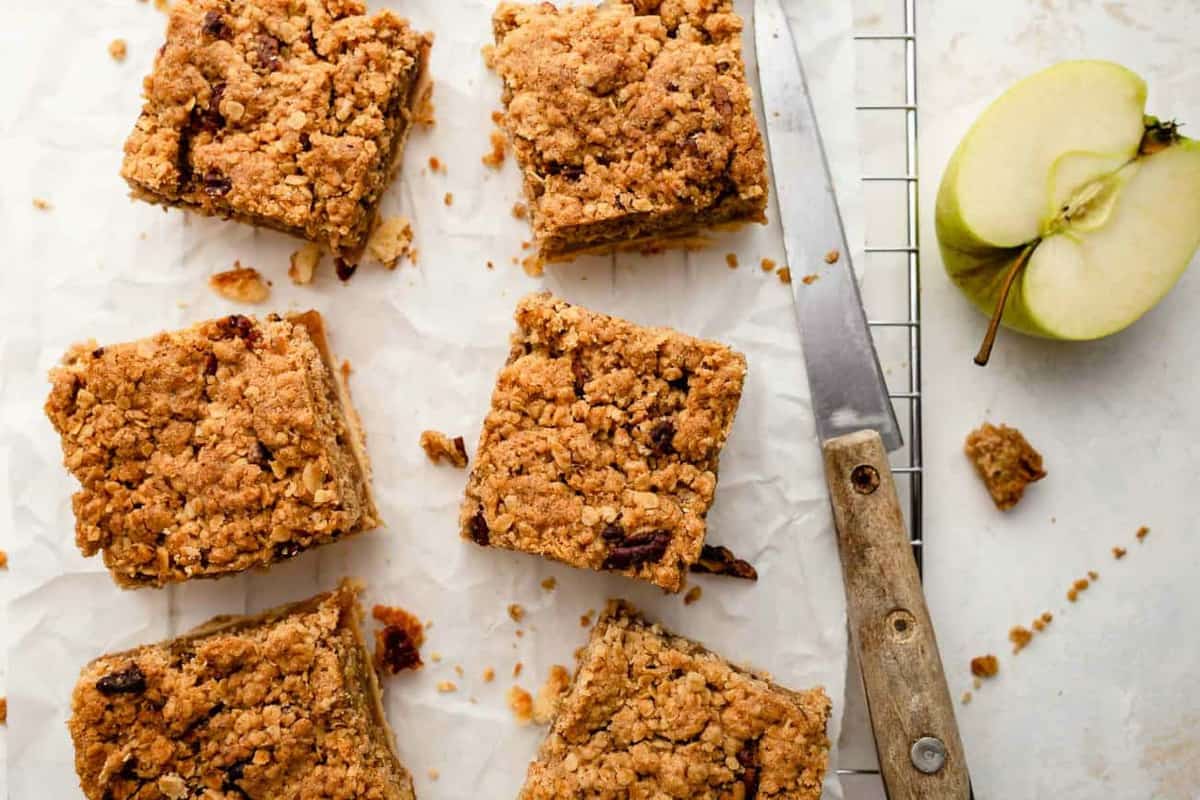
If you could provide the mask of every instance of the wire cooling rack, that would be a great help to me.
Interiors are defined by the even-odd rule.
[[[892,468],[902,499],[907,494],[905,513],[919,570],[923,564],[923,504],[920,265],[918,199],[919,195],[916,0],[856,0],[855,56],[859,64],[856,107],[860,132],[867,149],[884,153],[882,157],[864,157],[863,181],[867,279],[863,293],[869,322],[906,446],[892,455]],[[847,800],[881,800],[886,796],[874,758],[867,764],[860,751],[857,762],[844,760],[845,767],[838,769]],[[848,676],[847,692],[862,692],[857,673]],[[869,731],[854,731],[860,737],[870,738]]]

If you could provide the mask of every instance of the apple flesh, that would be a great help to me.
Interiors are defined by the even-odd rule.
[[[1147,88],[1139,76],[1118,65],[1097,60],[1059,63],[1018,83],[986,109],[957,148],[945,172],[937,197],[936,228],[944,263],[950,277],[979,308],[1009,328],[1032,335],[1071,340],[1097,339],[1127,327],[1162,299],[1186,269],[1200,243],[1200,143],[1180,137],[1174,125],[1143,116]]]

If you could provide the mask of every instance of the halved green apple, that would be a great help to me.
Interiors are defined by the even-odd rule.
[[[1200,244],[1200,142],[1181,137],[1175,124],[1144,116],[1146,89],[1143,79],[1120,65],[1099,61],[1062,62],[1019,82],[989,106],[966,135],[949,162],[938,193],[935,224],[943,260],[950,278],[994,321],[977,361],[985,363],[997,324],[1031,335],[1070,340],[1098,339],[1127,327],[1162,299],[1183,273]]]

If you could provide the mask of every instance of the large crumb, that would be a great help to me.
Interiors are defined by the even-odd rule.
[[[698,601],[702,595],[702,588],[699,586],[692,586],[684,596],[683,601],[685,605],[691,605]]]
[[[1033,636],[1033,632],[1022,626],[1014,626],[1009,632],[1009,639],[1013,644],[1013,653],[1016,654],[1025,648],[1032,640]]]
[[[407,669],[416,670],[422,666],[419,650],[424,641],[424,627],[419,618],[402,608],[380,605],[375,605],[372,610],[372,616],[384,626],[375,631],[376,644],[374,658],[377,670],[386,674],[396,674]]]
[[[519,604],[513,603],[508,606],[508,614],[512,620],[519,623],[525,618],[525,609]]]
[[[1089,580],[1086,578],[1080,578],[1082,579],[1077,579],[1067,591],[1067,599],[1071,602],[1076,602],[1080,593],[1088,589],[1090,584]]]
[[[43,211],[49,211],[53,209],[53,206],[51,202],[41,197],[34,197],[32,200],[32,204],[35,209]]]
[[[243,267],[238,261],[233,269],[213,274],[209,280],[210,287],[221,296],[233,302],[249,304],[256,304],[264,302],[269,298],[270,292],[269,284],[254,267]]]
[[[503,133],[498,130],[493,130],[490,135],[490,151],[484,155],[481,160],[487,166],[494,169],[501,167],[505,159],[506,151],[506,139]]]
[[[313,243],[308,243],[291,254],[288,274],[293,283],[300,285],[305,285],[311,283],[316,269],[322,257],[322,250],[319,244]]]
[[[415,263],[415,251],[412,247],[413,233],[410,221],[402,216],[384,218],[369,236],[367,243],[367,250],[376,259],[390,269],[394,269],[401,258],[408,256]]]
[[[118,62],[123,62],[127,55],[127,45],[125,40],[121,38],[116,38],[108,46],[108,52],[111,58]]]
[[[789,268],[785,266],[778,269],[776,274],[782,284],[790,284],[792,280],[791,276],[791,272]]]
[[[1046,476],[1041,455],[1030,445],[1018,430],[1004,425],[996,426],[985,422],[981,427],[971,432],[965,442],[964,451],[974,464],[997,508],[1001,510],[1009,510],[1020,501],[1028,484],[1040,480]]]
[[[539,689],[533,705],[532,714],[533,721],[539,724],[548,724],[557,712],[560,701],[570,685],[570,674],[564,666],[555,664],[551,667],[547,680]]]
[[[990,678],[995,676],[999,670],[999,664],[997,656],[990,654],[973,658],[970,663],[970,667],[972,674],[978,678]]]
[[[514,685],[507,691],[507,699],[508,705],[518,723],[523,725],[531,723],[533,717],[533,699],[529,692],[518,686]]]
[[[468,458],[463,437],[457,436],[452,438],[440,432],[431,430],[424,430],[420,436],[420,444],[430,461],[439,464],[444,459],[456,468],[465,468],[468,463]]]

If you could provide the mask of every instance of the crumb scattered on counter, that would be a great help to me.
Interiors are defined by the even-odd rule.
[[[308,243],[291,254],[288,272],[289,277],[296,285],[305,285],[311,283],[316,269],[322,257],[322,249],[318,244]]]
[[[749,562],[738,558],[727,547],[704,544],[697,561],[690,566],[690,572],[705,574],[723,575],[752,581],[756,581],[758,577],[756,570]]]
[[[555,577],[551,576],[541,581],[541,587],[546,591],[553,591],[557,586],[557,582]]]
[[[533,277],[541,277],[544,273],[544,261],[539,255],[535,254],[523,259],[521,263],[523,269],[528,276]]]
[[[1113,558],[1117,560],[1121,559],[1125,556],[1127,552],[1126,548],[1118,546],[1114,546],[1112,549]]]
[[[531,723],[533,717],[533,697],[521,687],[513,685],[507,692],[507,699],[508,705],[518,723],[523,725]]]
[[[973,680],[973,689],[977,690],[981,689],[982,685],[982,679],[979,677],[975,677]]]
[[[7,724],[7,697],[0,697],[0,724]]]
[[[990,678],[995,676],[999,670],[999,662],[996,656],[991,654],[987,654],[973,658],[970,663],[970,668],[973,675],[978,678]]]
[[[808,274],[802,277],[801,280],[802,284],[807,285],[811,285],[819,279],[819,275],[814,273],[812,274]]]
[[[0,569],[8,569],[9,564],[8,553],[4,550],[0,550]]]
[[[1150,528],[1146,526],[1141,526],[1136,532],[1135,536],[1139,542],[1144,541],[1150,532]]]
[[[449,207],[453,205],[454,195],[450,192],[446,192],[443,200],[445,205]]]
[[[509,617],[515,622],[521,623],[525,616],[525,609],[520,604],[514,603],[513,604],[509,604],[507,609]]]
[[[494,668],[489,666],[484,669],[482,673],[482,680],[486,683],[490,683],[494,680],[495,676],[495,672]]]
[[[1082,578],[1075,581],[1067,593],[1067,599],[1071,602],[1076,602],[1080,593],[1088,589],[1090,584],[1088,579]]]
[[[489,259],[486,263],[486,267],[489,271],[494,269],[494,263],[490,260]]]
[[[125,40],[121,38],[116,38],[110,42],[107,49],[110,56],[114,61],[123,62],[127,55],[127,45]]]
[[[512,677],[519,677],[523,669],[523,663],[519,661],[514,664],[512,671]]]
[[[528,214],[528,208],[525,203],[517,202],[512,206],[512,216],[519,220],[523,220],[527,218]]]
[[[556,664],[551,666],[546,682],[539,688],[537,696],[533,704],[532,715],[533,721],[538,724],[547,724],[551,721],[558,709],[559,704],[570,684],[570,674],[564,666]]]
[[[776,268],[777,265],[775,260],[763,257],[760,262],[760,267],[763,272],[773,272]]]
[[[424,627],[419,618],[402,608],[382,605],[375,605],[372,610],[372,617],[384,626],[375,631],[375,644],[374,661],[379,673],[395,675],[405,670],[416,670],[422,667],[419,649],[424,642]]]
[[[455,665],[454,670],[457,676],[461,678],[465,676],[465,671],[462,665]]]
[[[49,211],[53,209],[53,206],[51,202],[41,197],[34,197],[32,200],[32,204],[35,209],[43,211]]]
[[[791,284],[792,280],[790,268],[785,266],[778,269],[776,274],[781,283],[786,284]]]
[[[390,269],[394,269],[401,258],[408,256],[416,264],[415,250],[412,246],[413,234],[410,220],[402,215],[383,219],[370,234],[366,247],[371,256]]]
[[[1035,631],[1039,632],[1043,631],[1048,624],[1053,620],[1053,615],[1048,611],[1043,613],[1040,617],[1036,619],[1032,622],[1032,626]]]
[[[439,771],[434,768],[429,768],[427,772],[428,776],[431,781],[436,781],[439,779],[440,775]]]
[[[686,593],[683,598],[683,603],[686,605],[692,605],[701,599],[702,593],[702,588],[699,586],[692,586]]]
[[[449,693],[456,692],[458,688],[454,681],[444,680],[438,683],[436,688],[439,693]]]
[[[425,430],[420,435],[419,442],[427,457],[432,463],[439,464],[444,460],[453,466],[461,469],[466,467],[468,463],[468,458],[463,437],[457,436],[452,438],[443,433],[432,430]]]
[[[213,274],[209,279],[210,287],[219,295],[230,301],[247,304],[256,304],[264,302],[269,298],[270,292],[269,284],[254,267],[243,267],[238,260],[233,269]]]
[[[970,703],[973,697],[972,692],[970,691],[964,691],[961,697],[961,704],[965,705]]]
[[[837,263],[840,257],[840,252],[835,249],[826,253],[824,257],[825,264],[833,264]]]
[[[735,253],[727,253],[725,256],[725,261],[727,265],[730,269],[735,269],[739,266],[739,262],[738,257]]]
[[[1094,582],[1100,577],[1098,572],[1094,570],[1089,570],[1087,574],[1090,580]]]
[[[445,163],[440,160],[437,156],[430,156],[428,163],[430,170],[436,173],[445,173],[447,170]]]
[[[995,426],[987,422],[967,435],[963,450],[975,466],[996,507],[1002,511],[1010,509],[1020,501],[1028,484],[1043,479],[1048,474],[1043,467],[1043,457],[1034,449],[1017,429],[1004,425]]]
[[[419,249],[415,247],[411,247],[408,253],[408,258],[411,264],[415,266],[418,264],[419,258]]]
[[[434,663],[440,663],[443,659],[443,655],[438,651],[432,651],[430,654],[430,660]]]
[[[169,0],[154,0],[154,5],[155,9],[161,12],[165,12],[169,11],[170,7]]]
[[[584,614],[580,616],[580,627],[590,627],[592,623],[592,619],[595,613],[595,609],[590,609]]]
[[[1013,645],[1013,654],[1017,654],[1027,646],[1032,640],[1034,635],[1032,631],[1022,626],[1015,626],[1009,630],[1008,636]]]
[[[497,169],[501,167],[504,162],[506,155],[506,139],[503,133],[499,130],[493,130],[489,137],[490,149],[481,159],[483,164],[493,169]]]
[[[525,634],[524,630],[519,628],[514,632],[517,639],[518,638],[523,638]]]

